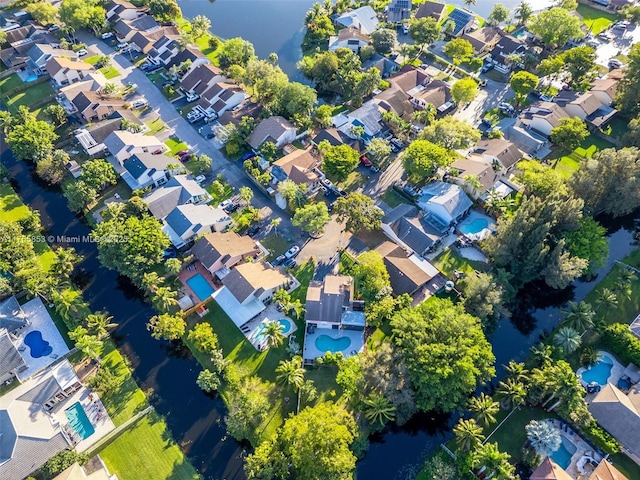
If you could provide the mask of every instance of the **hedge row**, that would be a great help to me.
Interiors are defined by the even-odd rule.
[[[629,329],[627,324],[617,323],[607,326],[604,330],[602,338],[609,350],[617,356],[624,364],[633,363],[640,366],[640,339],[633,334]]]

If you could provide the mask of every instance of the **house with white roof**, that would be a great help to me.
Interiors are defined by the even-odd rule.
[[[334,125],[339,130],[351,138],[358,138],[352,132],[353,127],[362,127],[365,132],[360,138],[366,141],[379,135],[383,131],[382,116],[379,106],[374,100],[369,100],[356,110],[345,115],[339,114],[333,118]]]
[[[261,120],[246,141],[252,148],[257,149],[264,143],[268,141],[273,142],[279,149],[288,143],[293,142],[296,138],[296,128],[287,120],[281,116],[274,116]]]
[[[418,199],[416,203],[426,214],[425,219],[437,229],[442,232],[444,232],[460,221],[468,212],[472,206],[472,202],[460,186],[444,182],[432,182],[421,189]]]
[[[154,136],[150,136],[137,133],[132,133],[128,131],[119,130],[113,132],[104,140],[104,144],[111,155],[121,164],[132,155],[138,153],[145,153],[160,154],[167,148],[159,139]]]
[[[372,7],[367,5],[348,12],[346,12],[337,17],[335,21],[339,26],[346,27],[352,27],[358,30],[365,35],[369,35],[377,29],[380,23],[375,12]]]
[[[213,232],[223,232],[232,222],[231,216],[221,208],[214,207],[204,204],[194,204],[189,203],[176,206],[164,219],[163,232],[168,236],[172,243],[177,248],[181,248],[198,237]]]
[[[329,39],[329,44],[328,49],[333,52],[339,48],[346,48],[351,50],[358,55],[361,49],[362,48],[369,45],[371,41],[370,36],[362,33],[354,27],[350,27],[340,30],[336,36],[331,36]]]
[[[162,220],[178,206],[182,205],[191,204],[197,205],[206,203],[211,200],[211,196],[198,183],[184,175],[174,175],[165,184],[146,195],[143,200],[147,205],[150,211],[158,220]]]

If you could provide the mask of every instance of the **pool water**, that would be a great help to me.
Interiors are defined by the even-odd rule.
[[[282,327],[281,332],[285,335],[289,334],[292,329],[292,325],[290,320],[286,318],[276,320]],[[265,323],[263,323],[259,327],[258,326],[259,330],[256,336],[256,340],[260,343],[266,339],[263,333],[265,328]]]
[[[197,274],[190,278],[186,280],[186,282],[190,289],[193,291],[200,301],[203,301],[210,297],[215,291],[213,287],[207,281],[201,273],[197,273]]]
[[[610,376],[613,365],[613,360],[609,357],[605,355],[602,355],[599,361],[593,366],[589,370],[585,370],[581,375],[584,382],[589,383],[594,381],[603,386],[607,384],[607,381]]]
[[[333,338],[329,336],[325,335],[320,335],[315,341],[315,345],[318,350],[324,352],[331,351],[329,352],[336,353],[342,351],[348,348],[351,343],[351,339],[348,337]]]
[[[565,470],[570,465],[572,456],[576,452],[577,448],[571,441],[566,438],[567,437],[562,436],[562,443],[559,449],[551,455],[552,460]]]
[[[65,414],[71,426],[79,435],[83,440],[94,434],[95,430],[86,414],[84,409],[80,403],[76,402],[73,406],[65,410]]]
[[[36,81],[38,78],[38,76],[36,75],[30,75],[26,77],[24,81],[26,82],[24,83],[28,83]]]
[[[489,227],[489,223],[486,219],[482,218],[477,218],[472,221],[468,223],[463,223],[459,225],[459,229],[462,233],[467,234],[476,234],[481,232]]]
[[[50,345],[49,342],[44,340],[40,331],[36,330],[30,332],[25,336],[24,343],[26,345],[30,348],[30,354],[32,358],[38,358],[52,354],[53,349]]]

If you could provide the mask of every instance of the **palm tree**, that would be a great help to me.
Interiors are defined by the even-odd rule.
[[[284,326],[280,322],[276,321],[268,321],[264,322],[264,326],[262,331],[262,335],[264,336],[267,348],[278,347],[282,345],[284,341],[284,334],[282,333]]]
[[[282,306],[283,310],[287,311],[289,309],[289,305],[291,301],[291,295],[283,288],[281,288],[275,292],[273,296],[273,300],[278,303]]]
[[[532,358],[534,359],[535,365],[543,367],[547,365],[551,362],[552,356],[552,351],[551,347],[541,342],[536,346],[530,348]]]
[[[597,306],[596,311],[597,311],[603,306],[606,308],[612,308],[618,305],[618,299],[616,295],[613,291],[608,288],[603,288],[599,293],[597,298],[595,302]]]
[[[73,248],[60,248],[56,250],[56,257],[51,267],[51,271],[64,279],[68,279],[75,266],[82,258],[77,254]]]
[[[522,403],[526,399],[527,392],[524,384],[512,378],[510,378],[505,381],[501,381],[498,386],[497,392],[501,401],[505,408],[510,409],[514,408]]]
[[[294,356],[291,360],[285,360],[281,361],[275,371],[277,375],[276,379],[278,383],[284,386],[292,385],[296,391],[304,384],[304,379],[305,369],[301,366],[302,358],[298,356]]]
[[[529,19],[533,16],[533,10],[530,4],[523,0],[514,10],[514,17],[518,20],[520,25],[526,24]]]
[[[486,427],[495,422],[495,415],[499,410],[499,403],[493,400],[494,399],[483,392],[477,397],[472,397],[468,402],[468,409],[473,412],[475,420],[480,424]]]
[[[514,467],[509,462],[510,455],[504,452],[500,452],[496,443],[488,443],[479,447],[472,455],[472,465],[475,467],[481,467],[481,473],[483,472],[485,478],[490,478],[498,480],[511,480],[515,475]]]
[[[524,363],[511,360],[504,368],[507,373],[509,377],[519,382],[524,383],[529,373],[529,372],[526,368]]]
[[[620,279],[614,284],[614,290],[617,296],[630,300],[632,296],[633,292],[630,284]]]
[[[61,292],[55,292],[52,297],[52,299],[55,305],[55,309],[63,318],[70,319],[76,318],[87,306],[79,292],[70,289],[66,289]]]
[[[463,177],[464,181],[463,186],[466,187],[468,192],[472,195],[483,187],[478,176],[469,174]]]
[[[158,287],[155,291],[152,298],[152,303],[157,310],[162,311],[169,311],[171,307],[172,307],[178,304],[177,297],[177,292],[173,290],[169,287]]]
[[[473,418],[467,420],[460,418],[458,422],[453,429],[456,444],[460,450],[467,452],[473,448],[478,447],[485,438],[482,433],[482,429]]]
[[[628,268],[624,268],[621,273],[620,276],[622,281],[626,283],[630,284],[638,279],[637,275],[632,269]]]
[[[562,324],[579,332],[584,332],[593,327],[593,322],[595,313],[592,309],[590,304],[583,302],[577,302],[571,301],[567,304],[569,305],[569,310],[565,312],[565,318]]]
[[[289,311],[293,310],[296,316],[296,318],[300,319],[302,315],[305,311],[305,307],[300,300],[301,299],[297,299],[294,301],[290,302],[289,307]]]
[[[541,421],[531,420],[525,427],[527,438],[533,449],[542,457],[547,457],[551,456],[553,452],[557,451],[560,447],[562,440],[558,429],[548,421]]]
[[[244,186],[239,188],[239,198],[243,201],[245,205],[248,205],[253,197],[254,194],[252,189],[250,187]]]
[[[559,362],[542,370],[542,377],[543,385],[549,398],[542,403],[542,407],[546,407],[551,401],[556,400],[547,410],[552,411],[561,404],[574,405],[582,402],[584,394],[584,390],[579,381],[578,377],[566,362]]]
[[[590,367],[596,364],[599,360],[601,356],[598,350],[592,346],[586,346],[580,354],[580,362],[583,367]]]
[[[109,329],[117,327],[117,323],[112,322],[114,316],[109,316],[107,312],[100,311],[93,314],[88,315],[86,319],[87,325],[95,334],[99,338],[103,338],[107,336]]]
[[[281,219],[279,218],[273,218],[270,222],[270,226],[276,236],[279,236],[277,230],[277,228],[281,222]]]
[[[100,358],[100,352],[103,346],[103,342],[96,336],[90,335],[84,335],[77,339],[75,344],[76,348],[80,350],[87,356],[94,360],[98,361]]]
[[[157,272],[153,272],[144,273],[142,277],[141,286],[145,289],[153,292],[164,282],[164,278],[160,277]]]
[[[170,77],[172,80],[176,80],[180,72],[180,67],[177,65],[173,65],[173,66],[169,68],[169,73]]]
[[[570,327],[561,327],[558,331],[553,338],[553,343],[562,349],[565,355],[569,355],[578,349],[581,343],[581,337],[580,333],[576,330]]]
[[[373,392],[363,399],[363,406],[362,408],[364,415],[372,425],[380,424],[381,426],[395,419],[395,415],[396,407],[383,395],[379,393]]]
[[[475,6],[477,2],[477,0],[463,0],[464,5],[467,7]]]

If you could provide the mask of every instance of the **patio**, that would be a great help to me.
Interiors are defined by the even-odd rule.
[[[291,318],[286,316],[284,312],[278,311],[277,307],[273,304],[271,304],[256,318],[247,323],[240,328],[241,331],[258,351],[262,351],[264,348],[264,337],[260,336],[265,322],[282,320],[286,326],[288,321],[289,330],[285,325],[283,332],[284,336],[288,337],[296,331],[297,327],[295,323]]]
[[[47,367],[56,361],[56,359],[68,353],[69,349],[57,328],[45,306],[40,298],[38,296],[21,306],[31,324],[21,331],[18,339],[15,345],[27,365],[28,368],[18,374],[18,378],[21,382]],[[38,332],[41,334],[42,342],[47,342],[52,349],[49,354],[36,357],[31,356],[32,347],[24,342],[27,335],[32,332]]]
[[[188,295],[196,306],[209,298],[202,300],[193,289],[189,286],[188,281],[199,274],[204,278],[214,291],[218,290],[223,286],[215,283],[209,271],[208,272],[199,261],[197,261],[186,267],[179,273],[178,278],[182,284],[181,293],[183,295]]]
[[[566,449],[566,445],[572,445],[575,449],[574,453],[568,452],[571,456],[569,463],[565,470],[570,476],[576,479],[587,479],[595,467],[588,462],[592,461],[596,464],[604,458],[600,455],[586,442],[565,423],[560,420],[554,419],[549,419],[545,422],[549,422],[558,429],[563,440],[563,444],[560,448]],[[555,453],[550,457],[554,458]]]
[[[304,342],[303,357],[305,361],[312,360],[324,356],[327,351],[331,351],[334,353],[341,352],[345,358],[356,354],[362,351],[365,343],[364,336],[364,330],[330,329],[322,328],[314,328],[311,334],[307,328]]]

